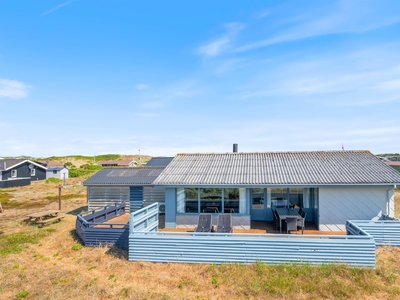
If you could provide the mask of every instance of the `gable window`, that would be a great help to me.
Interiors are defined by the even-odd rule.
[[[12,170],[11,173],[11,177],[13,178],[17,177],[17,170]]]
[[[35,169],[31,169],[30,171],[30,175],[33,176],[37,175],[36,174],[35,170],[36,171]]]

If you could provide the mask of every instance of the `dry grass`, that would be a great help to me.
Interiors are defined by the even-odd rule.
[[[13,201],[36,201],[42,205],[35,208],[6,208],[6,212],[0,216],[0,272],[0,299],[28,298],[33,299],[270,299],[400,299],[400,248],[377,248],[377,270],[371,270],[327,265],[319,267],[288,265],[271,266],[260,263],[248,265],[162,264],[127,261],[127,252],[106,246],[97,248],[82,247],[74,232],[76,214],[81,210],[86,210],[85,189],[70,182],[70,187],[63,190],[63,194],[84,196],[63,201],[63,210],[66,214],[65,219],[60,222],[41,228],[19,222],[27,212],[58,207],[57,202],[45,203],[39,202],[47,196],[53,196],[58,192],[56,186],[37,183],[34,186],[5,190],[14,196]],[[400,198],[397,192],[395,201],[400,205]],[[13,247],[18,250],[6,252],[2,251]]]
[[[396,218],[399,218],[400,220],[400,188],[399,188],[395,190],[395,214]]]

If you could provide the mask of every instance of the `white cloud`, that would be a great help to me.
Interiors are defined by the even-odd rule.
[[[167,106],[174,101],[181,99],[188,99],[193,97],[201,93],[202,91],[195,88],[195,81],[182,81],[184,82],[179,82],[167,87],[162,88],[157,91],[151,96],[146,97],[146,101],[142,105],[143,108],[150,109],[159,109]]]
[[[72,3],[75,0],[71,0],[69,1],[68,1],[57,6],[41,14],[40,17],[44,16],[45,15],[49,14],[59,9]]]
[[[27,97],[29,89],[33,87],[26,84],[15,80],[5,79],[0,78],[0,98],[7,98],[16,99],[23,98]]]
[[[238,33],[245,27],[243,23],[234,22],[232,23],[228,23],[224,24],[226,31],[224,35],[217,39],[208,43],[208,44],[199,47],[198,52],[206,57],[210,57],[219,55],[222,52],[229,48],[231,43]]]
[[[376,88],[386,90],[390,89],[391,90],[396,89],[400,89],[400,80],[390,80],[388,81],[382,82],[379,84],[378,84]]]
[[[134,87],[139,90],[149,89],[150,87],[149,85],[143,84],[138,84]]]
[[[372,2],[367,5],[362,1],[356,1],[341,1],[325,7],[321,9],[320,7],[305,13],[297,20],[301,21],[291,27],[283,29],[274,36],[273,36],[235,48],[235,52],[243,52],[255,49],[269,46],[275,44],[330,34],[344,33],[348,32],[357,33],[363,32],[391,25],[400,21],[400,14],[394,9],[391,11],[385,11],[385,18],[378,18],[374,17],[378,11],[382,11],[386,9],[378,2]]]

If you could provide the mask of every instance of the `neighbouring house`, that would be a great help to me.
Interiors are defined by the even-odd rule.
[[[98,161],[97,164],[102,166],[105,167],[112,167],[116,166],[121,167],[134,167],[137,163],[136,161],[132,160],[100,160],[102,161]]]
[[[385,161],[386,164],[394,169],[399,172],[400,172],[400,160],[398,161]]]
[[[83,185],[87,187],[88,206],[90,210],[116,203],[125,201],[126,205],[126,211],[133,211],[156,202],[164,202],[165,194],[165,189],[154,189],[153,182],[165,167],[136,167],[134,168],[104,168],[83,182]]]
[[[146,164],[146,166],[158,167],[162,166],[163,167],[167,166],[173,159],[175,157],[152,157]]]
[[[12,187],[19,186],[29,185],[33,181],[42,180],[46,179],[46,172],[47,168],[41,164],[30,160],[22,159],[0,159],[0,188]]]
[[[63,180],[68,178],[69,176],[69,170],[65,166],[63,163],[56,161],[51,161],[48,160],[44,161],[39,161],[39,163],[47,168],[46,173],[46,179],[51,178],[58,178]]]
[[[62,180],[67,179],[69,175],[69,171],[66,167],[62,166],[57,166],[59,167],[48,167],[46,171],[46,179],[53,178],[58,178]]]
[[[153,183],[154,187],[165,189],[165,226],[170,228],[183,227],[194,227],[197,223],[198,213],[209,212],[215,216],[219,213],[231,213],[233,217],[234,228],[250,229],[252,221],[273,221],[272,208],[282,206],[294,206],[302,208],[307,214],[306,222],[312,222],[321,231],[345,231],[346,220],[377,220],[384,214],[394,217],[394,190],[400,183],[400,174],[368,151],[309,151],[302,152],[231,153],[191,154],[178,154],[165,168]]]

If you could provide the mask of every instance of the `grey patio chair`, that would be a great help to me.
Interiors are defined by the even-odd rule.
[[[273,223],[274,221],[273,225],[275,229],[275,230],[279,230],[280,228],[280,219],[278,213],[275,211],[273,211]]]
[[[207,214],[201,213],[198,217],[198,223],[196,228],[195,226],[194,232],[211,232],[212,226],[212,216],[211,214]]]
[[[233,229],[232,222],[232,218],[231,214],[219,214],[218,217],[217,225],[216,230],[217,233],[232,233]]]
[[[304,234],[305,224],[306,217],[307,213],[303,211],[302,210],[301,217],[302,217],[301,219],[297,219],[297,227],[301,227],[302,231],[302,234]]]
[[[285,220],[284,224],[286,228],[285,228],[287,233],[288,233],[295,230],[297,234],[297,217],[287,217]]]

